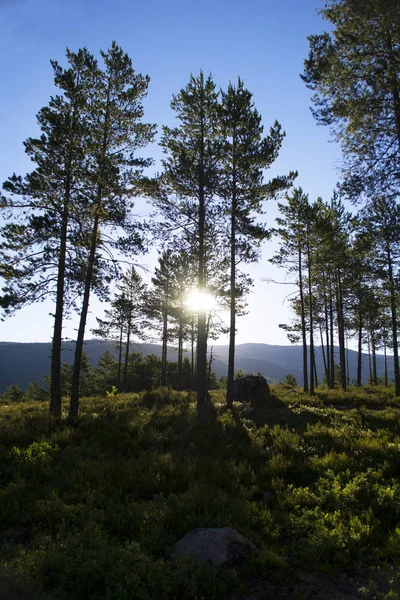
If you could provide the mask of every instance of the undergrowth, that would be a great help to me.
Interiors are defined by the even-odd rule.
[[[145,393],[83,399],[80,417],[74,422],[52,418],[41,402],[0,406],[0,582],[15,581],[42,597],[57,600],[134,600],[227,598],[246,578],[287,572],[294,559],[302,570],[318,570],[334,576],[340,572],[352,574],[365,568],[396,565],[400,558],[400,426],[398,403],[385,388],[350,390],[347,394],[321,389],[313,398],[290,386],[276,385],[268,402],[256,406],[235,404],[232,413],[223,409],[223,391],[216,391],[206,419],[198,420],[194,395],[163,389]],[[197,527],[235,527],[261,549],[260,556],[247,561],[240,571],[223,571],[185,559],[171,561],[170,551],[176,540]]]

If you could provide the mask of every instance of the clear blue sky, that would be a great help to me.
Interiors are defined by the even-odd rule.
[[[150,75],[151,81],[145,105],[145,119],[159,125],[171,123],[174,116],[169,106],[171,96],[185,86],[191,73],[211,72],[218,86],[225,87],[240,76],[251,91],[266,129],[277,119],[287,133],[280,156],[270,174],[283,174],[291,170],[299,170],[297,182],[314,200],[318,195],[329,201],[336,182],[340,151],[335,145],[328,143],[328,131],[316,125],[310,112],[310,93],[299,77],[308,49],[307,35],[320,32],[326,27],[317,12],[323,0],[204,0],[200,4],[184,0],[141,0],[25,0],[0,0],[0,76],[2,84],[0,99],[1,182],[14,172],[24,174],[33,167],[24,153],[23,140],[38,133],[35,115],[54,92],[50,57],[65,65],[64,53],[67,46],[74,51],[84,46],[97,55],[115,39],[131,57],[138,72]],[[292,288],[263,283],[262,279],[269,277],[283,281],[286,274],[267,263],[276,246],[270,241],[264,247],[262,260],[250,269],[255,285],[249,299],[249,315],[239,319],[237,342],[288,343],[284,332],[277,325],[290,319],[290,311],[283,301]],[[16,316],[0,324],[0,341],[49,341],[51,337],[51,302],[24,309]],[[266,220],[272,226],[278,212],[272,200],[266,207]],[[100,316],[104,306],[94,300],[87,332],[95,323],[94,314]],[[65,335],[74,337],[75,321],[66,324]],[[151,268],[155,253],[143,258],[143,264]],[[157,163],[161,153],[155,146],[151,151]]]

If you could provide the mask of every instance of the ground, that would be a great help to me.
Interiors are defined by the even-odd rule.
[[[80,418],[74,422],[50,418],[47,406],[37,403],[0,405],[0,597],[9,600],[147,600],[231,598],[235,600],[293,599],[399,598],[400,518],[400,432],[399,405],[390,388],[351,389],[346,394],[321,388],[313,398],[290,386],[274,385],[269,401],[256,405],[235,403],[232,413],[224,408],[223,391],[213,393],[211,409],[199,421],[193,394],[168,390],[83,400]],[[223,571],[185,559],[172,563],[168,555],[175,541],[197,527],[228,527],[235,528],[259,547],[261,556],[247,560],[239,569]]]

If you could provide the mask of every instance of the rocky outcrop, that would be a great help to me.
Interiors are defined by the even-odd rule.
[[[226,567],[236,567],[240,565],[247,556],[260,554],[258,548],[251,543],[247,538],[234,529],[229,527],[223,528],[199,528],[187,534],[173,546],[172,556],[176,558],[185,555],[191,556],[193,558],[214,565]]]
[[[234,400],[241,401],[251,401],[266,400],[270,394],[270,390],[266,379],[260,375],[247,375],[247,376],[234,380],[233,395]]]

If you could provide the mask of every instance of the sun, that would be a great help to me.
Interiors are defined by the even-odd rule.
[[[214,296],[208,292],[196,289],[192,289],[187,295],[186,300],[186,305],[189,310],[195,312],[209,312],[215,308],[216,302]]]

